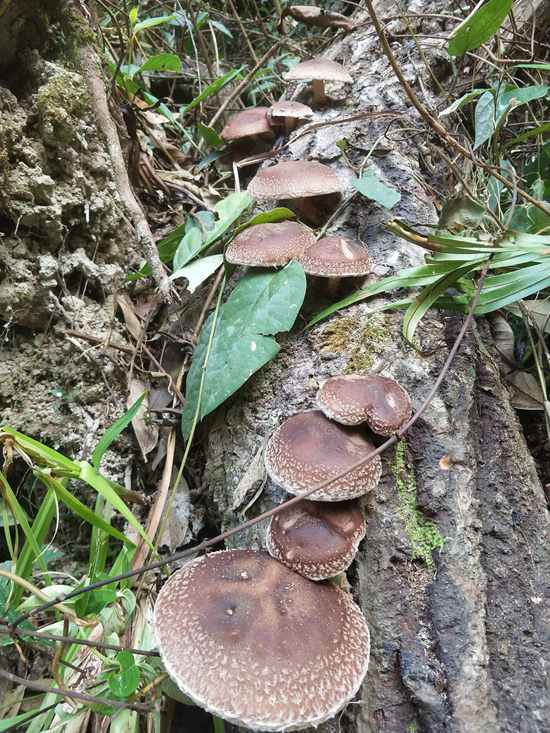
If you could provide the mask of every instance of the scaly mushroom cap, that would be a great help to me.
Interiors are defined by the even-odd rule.
[[[406,390],[396,380],[371,373],[370,375],[352,375],[338,376],[327,380],[318,392],[317,401],[318,407],[330,418],[346,425],[356,425],[365,421],[373,431],[384,436],[389,436],[396,432],[410,419],[412,412],[411,400]]]
[[[256,107],[254,108],[249,108],[235,114],[229,121],[223,129],[220,136],[224,141],[230,141],[253,136],[265,133],[273,134],[269,123],[267,107]]]
[[[360,245],[353,241],[340,236],[327,236],[319,240],[306,249],[300,261],[306,273],[317,276],[328,277],[354,277],[365,276],[371,271],[372,263],[366,247]]]
[[[248,191],[253,197],[261,199],[292,199],[316,196],[343,191],[344,183],[330,167],[314,161],[284,161],[259,171],[248,186]]]
[[[290,493],[297,495],[302,495],[322,482],[350,467],[373,450],[373,446],[360,432],[346,428],[329,420],[321,411],[313,410],[294,415],[281,424],[268,441],[265,456],[266,470],[273,481]],[[313,501],[340,501],[358,497],[369,492],[377,486],[381,473],[381,458],[377,455],[368,462],[322,489],[316,491],[307,498]]]
[[[269,109],[268,115],[271,120],[277,121],[284,118],[299,119],[305,119],[311,117],[313,114],[313,110],[306,105],[298,102],[286,100],[282,100],[274,103]]]
[[[230,263],[248,266],[265,267],[283,266],[293,259],[298,260],[303,253],[306,247],[315,242],[315,237],[312,231],[304,225],[293,221],[283,221],[285,222],[260,224],[249,227],[236,236],[226,249],[225,258]]]
[[[316,581],[332,577],[346,570],[356,555],[359,544],[365,535],[366,527],[365,520],[358,501],[334,502],[329,503],[304,500],[282,510],[272,518],[266,537],[268,551],[275,558],[299,574]]]
[[[353,80],[349,73],[338,63],[326,58],[320,57],[316,57],[310,60],[302,62],[293,67],[290,71],[283,75],[284,79],[290,81],[309,81],[318,80],[351,83]]]
[[[235,724],[263,731],[289,731],[320,724],[334,716],[356,694],[367,671],[369,654],[369,633],[365,619],[349,594],[329,583],[317,584],[296,574],[264,552],[248,550],[226,550],[195,559],[171,576],[160,591],[154,610],[155,633],[166,670],[181,690],[203,708]]]

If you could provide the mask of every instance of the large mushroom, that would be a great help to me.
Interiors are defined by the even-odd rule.
[[[373,431],[386,437],[397,432],[411,417],[412,409],[410,396],[400,384],[391,378],[376,374],[353,374],[334,377],[327,380],[318,392],[317,405],[327,417],[345,425],[355,425],[366,422]]]
[[[349,73],[338,63],[326,58],[320,57],[315,58],[299,63],[283,76],[286,81],[312,81],[313,103],[317,105],[323,105],[327,103],[328,99],[325,93],[325,81],[331,81],[345,83],[351,83],[353,80]]]
[[[370,273],[372,266],[372,262],[369,256],[367,248],[352,240],[336,235],[331,235],[318,240],[306,249],[300,260],[305,272],[318,277],[329,278],[331,283],[329,289],[332,294],[336,293],[341,277],[363,277]]]
[[[303,217],[311,223],[316,224],[334,209],[345,187],[344,182],[332,168],[315,161],[283,161],[272,166],[261,169],[248,185],[248,192],[257,199],[274,200],[283,200]]]
[[[333,577],[345,571],[349,566],[356,554],[359,544],[365,535],[366,525],[362,510],[357,500],[325,503],[304,500],[283,509],[272,518],[266,537],[267,549],[272,556],[299,574],[316,581]]]
[[[257,267],[269,267],[284,266],[293,259],[298,260],[303,253],[306,247],[315,242],[315,236],[309,228],[297,222],[289,221],[284,222],[260,224],[249,227],[236,236],[226,249],[225,256],[228,263]]]
[[[289,731],[318,725],[336,715],[357,692],[367,671],[369,654],[369,631],[363,615],[348,593],[329,583],[315,583],[295,573],[265,553],[248,550],[228,550],[201,557],[189,563],[170,577],[161,590],[155,605],[154,616],[155,633],[165,668],[178,687],[198,705],[234,724],[262,731]]]
[[[273,127],[283,126],[287,135],[294,130],[298,122],[308,119],[313,116],[313,112],[310,107],[304,104],[290,100],[282,100],[274,103],[269,109],[268,116],[270,123]]]
[[[268,441],[265,454],[265,462],[267,473],[273,481],[290,493],[302,496],[317,485],[337,475],[365,457],[373,450],[373,446],[359,431],[344,427],[330,420],[319,410],[312,410],[289,417],[277,428]],[[377,486],[381,475],[381,459],[377,454],[371,460],[308,496],[311,501],[342,501],[366,494]]]
[[[269,122],[267,107],[253,107],[244,110],[233,115],[220,133],[220,137],[231,145],[234,157],[251,154],[254,149],[266,147],[266,142],[271,143],[274,133]]]

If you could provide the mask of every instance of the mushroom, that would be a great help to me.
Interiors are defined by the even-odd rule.
[[[397,382],[390,378],[375,374],[360,375],[353,374],[329,378],[318,391],[317,402],[318,406],[326,416],[345,425],[356,425],[365,421],[373,431],[385,437],[394,434],[410,419],[412,412],[411,400],[406,390]]]
[[[293,221],[283,221],[285,222],[260,224],[249,227],[236,236],[226,249],[225,256],[227,262],[234,264],[257,267],[273,267],[286,265],[292,259],[298,260],[307,246],[315,242],[315,237],[312,231],[304,225]]]
[[[265,462],[267,473],[273,481],[290,493],[302,496],[317,485],[349,468],[372,451],[374,447],[359,431],[346,428],[330,420],[318,409],[294,415],[281,424],[269,439],[265,454]],[[381,473],[381,460],[377,454],[371,460],[308,496],[311,501],[342,501],[366,494],[377,486]]]
[[[294,210],[301,214],[303,218],[317,225],[323,216],[327,216],[334,208],[344,188],[344,182],[330,167],[315,161],[284,161],[260,170],[248,185],[248,191],[254,198],[261,199],[291,201]]]
[[[313,114],[311,108],[304,104],[293,101],[282,100],[274,103],[269,109],[268,116],[271,126],[278,126],[283,125],[285,129],[285,133],[288,135],[293,131],[299,121],[310,118]]]
[[[358,500],[328,503],[303,500],[282,510],[272,518],[266,537],[267,549],[272,556],[299,574],[316,581],[334,577],[348,568],[356,554],[359,544],[365,535],[366,525]]]
[[[316,726],[336,715],[357,692],[367,672],[370,645],[368,627],[362,613],[349,594],[329,583],[315,583],[295,573],[265,553],[251,550],[225,550],[195,559],[173,574],[161,589],[154,608],[154,628],[164,666],[177,686],[198,705],[233,724],[263,731],[286,731]]]
[[[325,93],[325,81],[333,81],[347,83],[351,83],[353,80],[349,73],[338,63],[323,57],[314,57],[316,58],[300,63],[293,67],[290,71],[283,75],[283,78],[288,81],[312,81],[313,103],[317,105],[323,105],[327,103],[328,99]]]
[[[234,150],[244,155],[249,154],[253,145],[264,139],[271,141],[274,135],[273,131],[269,123],[267,107],[253,107],[244,110],[233,115],[223,129],[220,136],[224,141],[231,143]]]
[[[307,274],[330,279],[329,291],[334,295],[342,277],[357,277],[366,276],[371,270],[372,264],[367,248],[352,240],[336,235],[332,235],[320,239],[306,249],[299,261]]]

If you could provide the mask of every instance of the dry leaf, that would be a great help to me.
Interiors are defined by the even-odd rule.
[[[529,314],[529,315],[541,330],[550,334],[550,300],[523,300],[522,304]],[[516,304],[512,304],[506,308],[520,318],[523,316],[521,308]]]
[[[513,330],[507,320],[503,316],[495,315],[490,318],[490,321],[495,347],[502,358],[501,367],[502,374],[507,374],[514,369],[515,361],[514,348],[515,340]]]
[[[506,380],[511,389],[511,404],[515,409],[528,410],[545,410],[544,396],[537,378],[529,372],[525,371],[517,371],[507,377]]]
[[[283,11],[279,25],[279,32],[284,33],[283,24],[284,18],[289,15],[298,22],[302,22],[307,25],[323,28],[328,28],[330,27],[343,29],[347,32],[353,31],[358,25],[345,16],[337,12],[325,11],[319,7],[308,5],[296,5],[289,6]]]
[[[147,462],[147,455],[157,446],[159,432],[157,426],[150,421],[148,411],[150,405],[147,394],[136,415],[132,421],[132,425],[144,459]],[[130,381],[129,388],[129,393],[126,406],[130,407],[142,394],[148,390],[148,386],[139,380],[134,378]]]
[[[122,312],[128,330],[135,340],[139,341],[143,334],[143,327],[141,322],[135,312],[134,306],[127,293],[121,292],[116,294],[116,301]]]

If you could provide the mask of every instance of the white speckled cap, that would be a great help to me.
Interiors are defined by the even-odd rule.
[[[350,74],[338,63],[329,59],[321,57],[315,57],[315,58],[299,63],[283,76],[284,79],[290,81],[311,81],[315,80],[330,81],[335,81],[351,83],[353,80]]]
[[[293,259],[298,260],[308,246],[315,242],[315,236],[310,228],[300,223],[291,221],[261,224],[249,227],[236,236],[226,249],[225,258],[230,263],[248,266],[267,267],[283,266]]]
[[[355,425],[366,422],[373,431],[381,435],[388,436],[394,434],[410,419],[412,412],[411,399],[406,390],[396,380],[376,374],[350,374],[331,378],[326,381],[318,392],[317,401],[318,406],[328,417],[345,425]]]
[[[374,447],[360,432],[331,421],[318,409],[294,415],[281,424],[269,439],[265,454],[266,470],[273,481],[292,494],[302,495],[323,481],[342,472],[368,454]],[[377,455],[371,460],[320,490],[314,492],[307,498],[313,501],[342,501],[366,494],[377,486],[381,475],[381,458]]]
[[[305,272],[316,276],[331,277],[351,277],[366,276],[371,270],[372,264],[367,248],[349,239],[335,235],[322,238],[307,248],[300,260]]]
[[[200,706],[234,724],[261,731],[290,731],[317,725],[335,716],[357,692],[367,672],[370,644],[368,627],[362,613],[349,594],[329,583],[315,583],[295,573],[265,553],[251,550],[226,550],[195,559],[171,576],[161,590],[155,606],[154,623],[162,659],[168,673],[181,690]]]
[[[248,137],[265,133],[272,133],[268,117],[268,107],[255,107],[246,109],[233,115],[221,132],[221,138],[226,141],[230,141]]]
[[[334,170],[327,166],[315,161],[284,161],[259,171],[248,186],[248,192],[257,199],[286,199],[303,198],[331,193],[340,192],[344,189],[344,184]]]
[[[313,116],[313,110],[308,106],[298,102],[287,100],[283,100],[274,103],[269,109],[268,117],[276,120],[282,118],[305,119]]]
[[[349,566],[356,554],[359,544],[365,535],[366,523],[358,500],[339,502],[315,502],[304,500],[283,509],[273,516],[266,537],[267,547],[270,554],[288,567],[303,576],[317,581],[327,579],[345,571]]]

